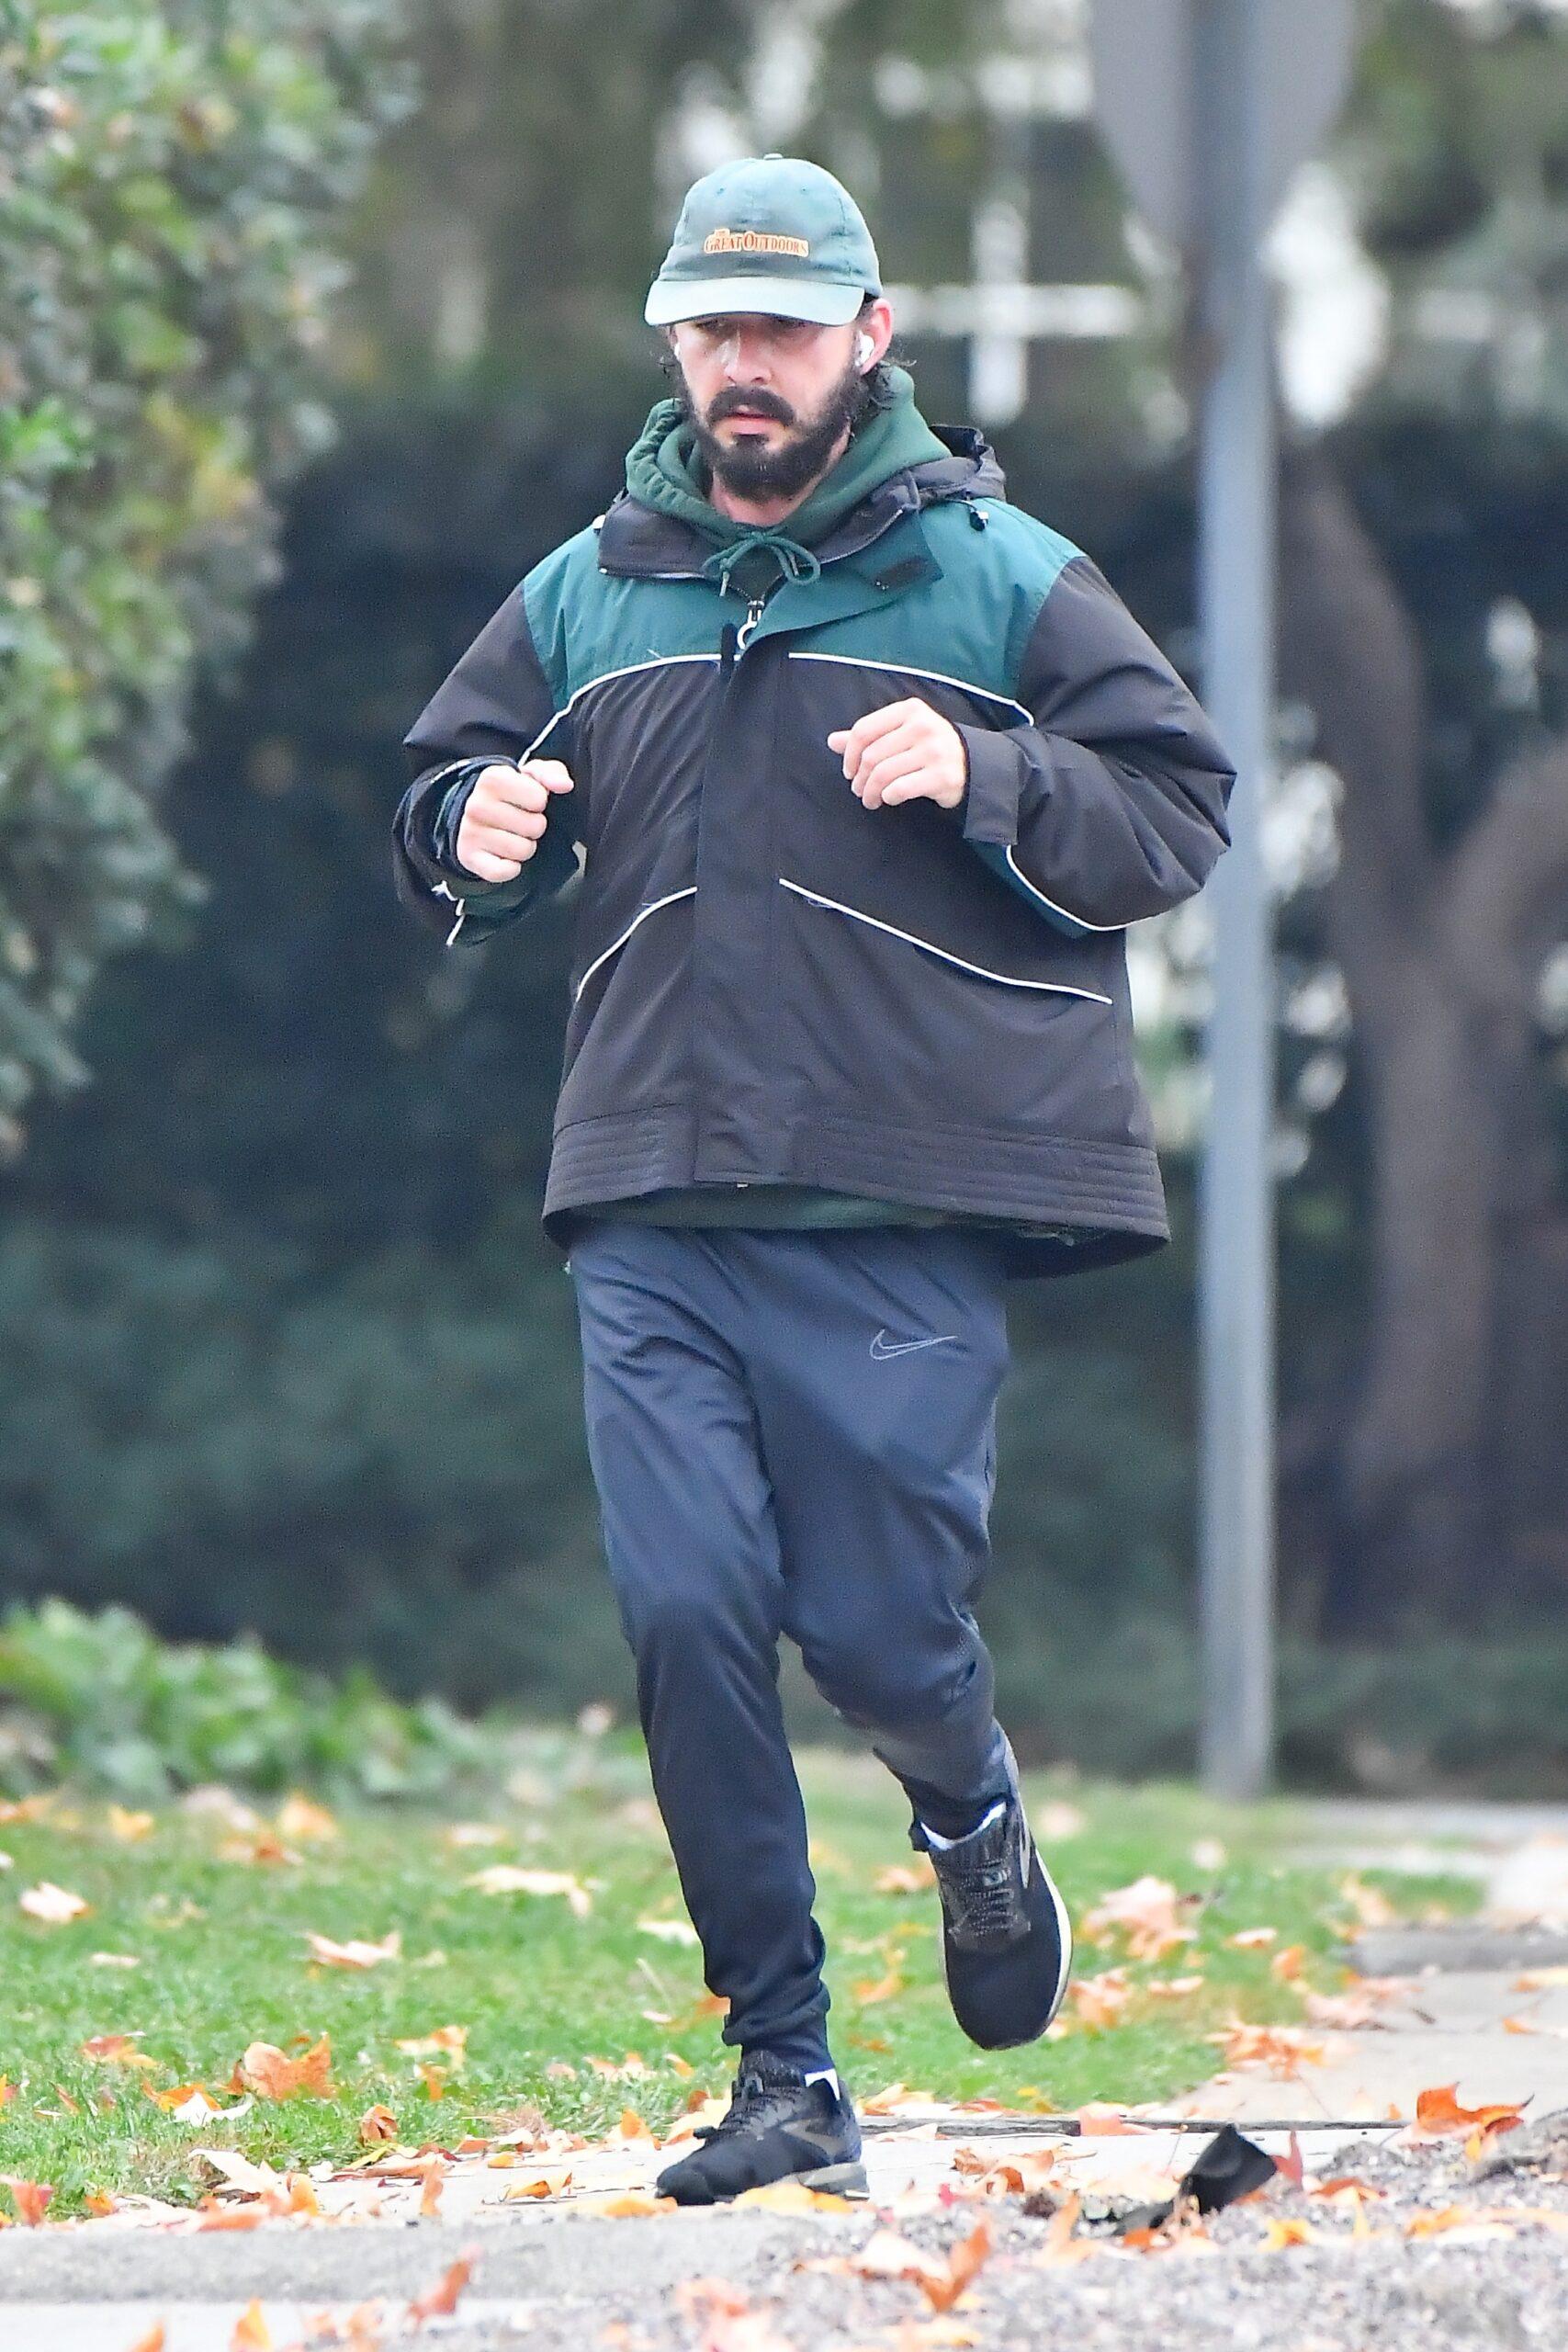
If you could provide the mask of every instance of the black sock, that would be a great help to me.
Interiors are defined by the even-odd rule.
[[[925,1828],[946,1839],[960,1839],[972,1834],[998,1804],[1003,1802],[1010,1792],[1004,1792],[963,1809],[941,1804],[932,1808],[920,1810],[918,1817]]]
[[[744,2054],[750,2056],[761,2054],[764,2050],[768,2055],[803,2075],[829,2071],[836,2072],[825,2033],[818,2027],[807,2026],[794,2033],[784,2034],[748,2049]]]

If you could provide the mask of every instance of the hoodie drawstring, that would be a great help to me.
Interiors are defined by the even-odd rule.
[[[772,552],[777,559],[782,578],[788,582],[813,581],[819,577],[823,567],[812,549],[765,526],[758,526],[715,550],[701,566],[704,575],[716,578],[721,594],[728,592],[731,574],[741,559],[754,548]]]

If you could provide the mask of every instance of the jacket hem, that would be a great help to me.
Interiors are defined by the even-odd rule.
[[[1072,1138],[1037,1138],[1004,1130],[931,1125],[914,1128],[823,1111],[777,1133],[776,1149],[732,1170],[707,1171],[702,1180],[728,1192],[749,1183],[792,1182],[939,1210],[1083,1227],[1080,1244],[1053,1244],[1021,1236],[1008,1236],[1010,1272],[1045,1273],[1113,1262],[1159,1248],[1170,1238],[1158,1159],[1149,1147]],[[667,1104],[570,1122],[556,1131],[541,1221],[547,1238],[563,1251],[570,1250],[571,1212],[612,1200],[695,1183],[697,1119],[690,1105]]]

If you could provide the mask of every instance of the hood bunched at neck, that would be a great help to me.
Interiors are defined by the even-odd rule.
[[[642,503],[686,523],[716,543],[702,569],[725,591],[762,594],[779,578],[788,581],[816,578],[821,567],[811,548],[852,507],[893,473],[953,454],[931,430],[915,402],[913,378],[895,364],[888,368],[893,398],[863,418],[839,460],[799,506],[776,526],[760,526],[721,514],[707,496],[710,476],[697,447],[694,427],[675,399],[657,402],[626,460],[626,491]]]
[[[705,575],[716,580],[722,594],[728,592],[731,575],[752,551],[774,558],[784,581],[811,580],[820,575],[822,566],[811,548],[785,534],[783,526],[748,527],[731,543],[715,549],[701,567]]]

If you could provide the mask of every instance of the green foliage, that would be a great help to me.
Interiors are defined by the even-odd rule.
[[[439,1690],[469,1708],[518,1692],[552,1706],[562,1678],[585,1700],[622,1673],[620,1639],[603,1582],[571,1358],[571,1291],[558,1267],[519,1276],[504,1241],[454,1272],[423,1250],[391,1251],[326,1280],[298,1251],[256,1249],[241,1263],[210,1248],[165,1248],[134,1235],[60,1232],[14,1224],[0,1250],[0,1556],[16,1596],[128,1600],[168,1631],[218,1640],[245,1631],[321,1668],[366,1659],[402,1691]]]
[[[70,1029],[103,961],[176,920],[202,893],[156,819],[152,797],[185,740],[186,698],[197,662],[232,653],[256,587],[276,576],[266,488],[322,446],[331,428],[313,391],[325,334],[323,304],[340,278],[324,233],[359,184],[375,131],[405,104],[406,82],[383,57],[389,11],[365,0],[171,0],[62,8],[47,0],[0,0],[0,308],[7,336],[0,359],[0,1149],[20,1148],[20,1110],[40,1084],[57,1092],[84,1080]]]
[[[14,1793],[62,1776],[124,1799],[155,1800],[213,1779],[259,1793],[309,1784],[335,1796],[437,1798],[497,1758],[498,1742],[433,1698],[407,1707],[389,1699],[362,1667],[338,1681],[279,1663],[249,1638],[220,1647],[164,1644],[129,1610],[116,1606],[91,1616],[57,1599],[33,1609],[14,1607],[0,1625],[0,1786]]]

